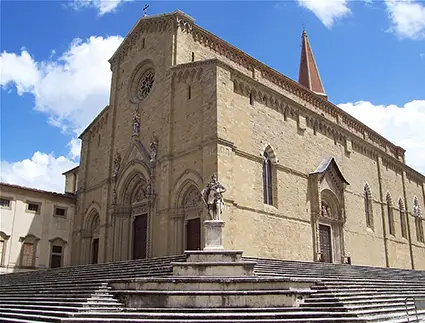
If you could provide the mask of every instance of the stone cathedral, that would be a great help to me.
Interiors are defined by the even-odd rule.
[[[202,249],[204,244],[203,222],[207,215],[200,191],[214,173],[226,188],[224,212],[224,245],[226,249],[243,250],[246,256],[406,268],[425,269],[425,176],[406,165],[404,149],[395,145],[330,102],[324,89],[307,35],[303,32],[298,83],[288,78],[195,24],[194,19],[179,11],[171,13],[140,18],[109,61],[112,72],[110,102],[80,136],[82,143],[80,166],[65,173],[67,192],[76,192],[77,202],[72,237],[72,264],[82,264],[181,254],[186,250]]]

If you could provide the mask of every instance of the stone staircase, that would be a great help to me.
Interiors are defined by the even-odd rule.
[[[156,322],[169,323],[186,322],[190,323],[235,322],[253,323],[268,322],[379,322],[397,323],[425,321],[425,311],[419,311],[419,318],[415,317],[413,301],[407,301],[408,318],[406,314],[406,297],[411,296],[425,297],[425,272],[408,270],[276,260],[241,257],[241,252],[231,252],[207,261],[199,252],[186,255],[44,270],[0,276],[0,322],[24,322],[28,323],[55,322],[117,322]]]
[[[299,278],[310,277],[320,278],[320,282],[311,287],[317,293],[311,294],[299,308],[337,309],[346,311],[368,322],[425,322],[425,310],[415,311],[413,300],[407,297],[425,297],[425,271],[410,270],[348,265],[277,260],[271,259],[245,258],[257,261],[256,268],[257,275],[262,276],[275,275],[281,277]],[[407,319],[407,312],[411,315]]]

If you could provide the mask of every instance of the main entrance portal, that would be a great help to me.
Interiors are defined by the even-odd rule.
[[[141,259],[146,258],[147,232],[147,214],[141,214],[143,215],[136,216],[134,220],[133,227],[133,259]]]
[[[319,224],[319,228],[320,248],[323,262],[332,263],[332,244],[331,231],[331,227],[327,225],[325,225]]]

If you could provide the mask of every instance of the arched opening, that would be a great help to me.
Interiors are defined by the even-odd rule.
[[[388,218],[389,234],[395,236],[395,230],[394,221],[393,208],[392,199],[390,193],[387,193],[386,198],[387,214]]]
[[[373,229],[373,223],[374,223],[373,219],[373,215],[372,198],[371,190],[368,184],[365,184],[364,189],[364,193],[363,191],[364,197],[364,205],[365,209],[366,225],[367,227]]]
[[[273,150],[270,146],[267,146],[263,153],[262,177],[263,191],[263,200],[264,204],[276,206],[276,199],[277,195],[276,188],[277,185],[276,180],[277,175],[273,164],[276,163],[276,157]]]
[[[95,264],[99,262],[99,239],[100,223],[100,219],[99,215],[95,210],[90,216],[91,218],[89,230],[91,239],[90,246],[90,262],[91,264]]]
[[[404,204],[402,199],[400,198],[398,203],[399,209],[400,221],[401,233],[402,237],[407,239],[407,225],[405,209]]]
[[[419,242],[425,242],[424,232],[423,223],[424,222],[421,215],[421,212],[418,199],[419,198],[415,197],[413,203],[413,214],[415,219],[415,223],[417,240]]]
[[[131,187],[128,188],[132,190],[126,201],[131,207],[131,231],[129,236],[131,237],[130,241],[131,257],[133,259],[143,259],[147,257],[148,228],[148,213],[149,207],[148,194],[149,190],[148,183],[142,177],[138,177],[138,181]]]
[[[321,261],[329,263],[338,262],[342,261],[343,251],[343,231],[342,233],[343,223],[342,208],[335,194],[330,189],[324,189],[320,195],[320,213],[318,227]]]
[[[183,204],[185,220],[185,250],[201,250],[201,214],[202,208],[200,192],[195,186],[191,186],[187,191],[183,199]]]

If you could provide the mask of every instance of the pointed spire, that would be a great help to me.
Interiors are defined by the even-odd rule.
[[[301,53],[299,74],[299,78],[298,82],[312,91],[326,99],[327,98],[318,70],[313,54],[308,38],[306,31],[303,28],[302,39],[302,46]]]

